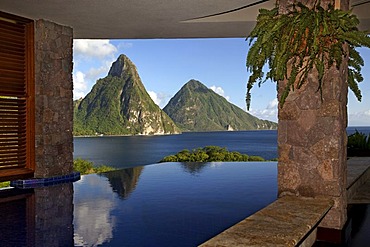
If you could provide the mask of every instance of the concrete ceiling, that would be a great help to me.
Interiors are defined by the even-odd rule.
[[[273,8],[275,1],[267,0],[62,0],[0,0],[0,10],[6,12],[33,19],[45,19],[69,26],[74,27],[74,38],[107,39],[136,39],[159,38],[184,38],[245,37],[254,26],[256,17],[260,8]],[[351,2],[354,7],[354,12],[360,19],[361,23],[360,28],[370,30],[370,5],[369,0],[355,0]],[[251,5],[245,8],[240,7]],[[236,11],[226,12],[230,10]],[[219,14],[214,16],[209,15]]]

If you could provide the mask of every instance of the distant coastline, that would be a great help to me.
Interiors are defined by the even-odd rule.
[[[83,138],[90,137],[115,137],[134,136],[142,136],[146,137],[151,136],[164,136],[179,135],[185,133],[219,133],[226,132],[224,133],[231,132],[236,132],[255,131],[277,131],[277,129],[255,129],[253,130],[239,130],[229,131],[225,130],[205,131],[183,131],[182,133],[174,134],[154,134],[150,135],[136,134],[132,134],[112,135],[75,135],[73,136],[74,138],[85,137]],[[356,129],[360,131],[360,130],[364,129],[365,133],[369,133],[370,133],[370,126],[348,126],[347,128],[347,132],[354,132]],[[367,132],[366,131],[367,129],[369,131]]]
[[[252,130],[238,130],[230,131],[224,130],[206,131],[183,131],[182,133],[172,134],[153,134],[149,135],[139,134],[131,134],[113,135],[103,135],[105,134],[99,135],[74,135],[73,137],[79,138],[80,137],[85,137],[83,138],[90,137],[116,137],[135,136],[142,136],[146,137],[151,136],[163,136],[180,135],[186,133],[219,133],[226,132],[224,133],[237,132],[256,131],[277,131],[277,129],[256,129]]]

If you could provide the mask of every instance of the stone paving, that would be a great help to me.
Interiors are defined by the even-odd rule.
[[[293,246],[299,245],[303,246],[311,246],[316,238],[316,234],[315,230],[317,225],[323,218],[333,205],[333,201],[329,198],[310,198],[291,196],[284,196],[274,202],[266,207],[220,234],[201,245],[201,247],[207,247],[216,246],[220,247],[239,246]],[[313,238],[309,238],[309,244],[301,241],[309,236],[313,231]]]
[[[348,160],[347,164],[348,168],[347,180],[348,200],[348,204],[370,204],[370,157],[353,157]]]
[[[202,247],[217,246],[294,246],[298,245],[303,246],[311,246],[316,238],[316,232],[315,228],[332,206],[333,201],[325,197],[315,198],[309,198],[289,196],[283,196],[263,209],[247,218],[201,245]],[[347,160],[347,184],[349,204],[358,204],[356,203],[370,204],[370,157],[354,157]],[[308,241],[301,242],[306,236]]]
[[[348,204],[370,204],[370,179],[369,179],[361,186],[360,186],[358,190],[354,195],[348,202]]]

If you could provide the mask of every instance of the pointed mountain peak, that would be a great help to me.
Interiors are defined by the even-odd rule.
[[[123,54],[121,54],[115,62],[114,61],[109,71],[108,75],[116,77],[123,77],[121,76],[125,73],[124,72],[132,68],[135,70],[136,70],[136,68],[132,61],[125,55]]]
[[[205,92],[209,90],[204,84],[199,81],[192,79],[190,80],[184,85],[182,89],[187,89],[191,91],[201,91]]]
[[[188,81],[184,86],[195,88],[198,87],[206,87],[204,84],[197,80],[193,79],[192,79]]]
[[[98,80],[90,92],[80,103],[76,103],[74,115],[74,135],[96,135],[96,133],[107,135],[117,135],[138,134],[143,135],[166,134],[171,134],[180,133],[180,131],[174,123],[152,100],[141,81],[135,66],[128,57],[121,54],[111,67],[108,76]]]
[[[213,91],[197,80],[190,80],[179,90],[163,109],[174,121],[179,127],[186,131],[214,131],[264,129],[273,129],[277,127],[276,123],[259,119],[249,114],[240,108],[227,101],[226,99]]]

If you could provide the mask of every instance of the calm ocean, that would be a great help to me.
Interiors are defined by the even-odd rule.
[[[277,130],[265,130],[263,131],[248,131],[226,132],[189,132],[178,135],[156,136],[142,136],[88,137],[78,137],[74,138],[74,158],[81,158],[89,160],[93,162],[97,165],[103,164],[119,168],[125,168],[156,163],[165,156],[176,153],[184,149],[193,149],[210,145],[225,147],[230,151],[236,151],[250,155],[256,155],[261,156],[266,159],[272,159],[277,157]],[[370,127],[349,127],[347,131],[349,135],[357,129],[359,132],[370,133]]]

